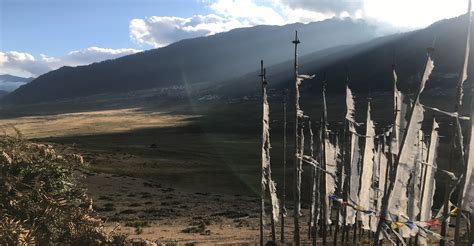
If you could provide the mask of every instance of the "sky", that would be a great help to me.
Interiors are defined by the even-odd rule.
[[[211,35],[237,28],[264,24],[271,25],[282,25],[297,22],[307,23],[335,17],[361,19],[403,28],[421,28],[427,26],[435,21],[460,15],[467,11],[467,0],[278,0],[0,0],[0,74],[9,74],[35,77],[65,65],[76,66],[115,58],[149,49],[162,47],[182,39]]]

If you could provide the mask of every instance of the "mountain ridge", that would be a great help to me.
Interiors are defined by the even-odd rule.
[[[399,87],[404,91],[409,93],[414,91],[421,75],[426,57],[426,49],[434,44],[435,51],[432,56],[435,63],[435,68],[426,89],[439,87],[451,89],[455,88],[458,75],[461,66],[464,49],[464,42],[466,33],[466,14],[454,18],[441,20],[423,29],[376,38],[370,41],[341,48],[332,52],[326,57],[322,57],[320,52],[299,57],[299,73],[304,74],[316,74],[316,81],[326,80],[328,92],[344,92],[347,78],[352,89],[359,92],[388,91],[392,90],[392,65],[396,65],[396,69],[398,76]],[[285,88],[289,89],[293,88],[293,61],[289,60],[281,64],[267,67],[267,77],[272,88],[280,91]],[[251,85],[258,74],[257,69],[245,76],[227,81],[216,93],[232,93],[239,96],[247,94],[258,93],[258,88]],[[303,88],[312,91],[319,91],[321,86],[313,86],[303,82]],[[469,71],[474,71],[474,63],[470,62]],[[303,41],[298,47],[303,47],[307,43]],[[471,46],[474,45],[474,40],[471,38]],[[471,48],[471,57],[474,52]],[[235,85],[239,80],[239,86]]]
[[[30,82],[35,79],[32,77],[27,77],[29,78],[24,77],[16,76],[8,74],[0,74],[0,90],[2,91],[0,97],[2,97],[21,86],[26,84]]]
[[[319,22],[304,24],[299,23],[282,26],[260,26],[236,29],[225,33],[221,33],[211,36],[182,40],[165,47],[142,52],[85,66],[71,67],[64,67],[40,76],[27,86],[20,88],[4,98],[3,103],[31,103],[92,95],[107,92],[119,92],[177,85],[187,85],[197,83],[217,83],[252,71],[259,60],[263,58],[270,64],[277,64],[291,58],[290,42],[294,35],[294,30],[297,26],[301,32],[301,38],[314,41],[301,50],[302,54],[309,53],[340,45],[364,42],[376,36],[376,27],[364,21],[354,21],[350,19],[332,19]]]

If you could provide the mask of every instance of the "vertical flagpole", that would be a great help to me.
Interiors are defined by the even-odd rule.
[[[317,180],[317,176],[318,172],[316,167],[312,167],[312,180],[311,199],[311,203],[309,221],[309,227],[308,231],[309,239],[312,239],[312,244],[316,246],[316,233],[315,235],[316,226],[317,220],[316,222],[317,215],[316,202],[317,202],[316,198]],[[310,134],[310,154],[313,159],[314,157],[314,136],[312,128],[311,120],[310,120],[308,125]]]
[[[421,178],[422,182],[421,193],[419,204],[419,205],[421,209],[419,210],[422,211],[422,206],[424,199],[424,195],[426,191],[426,182],[428,170],[428,168],[434,168],[426,165],[422,165],[422,173],[423,173]],[[426,156],[427,156],[425,160],[422,160],[428,163],[430,154],[432,154],[430,151],[432,146],[431,145],[431,140],[433,137],[434,136],[430,136],[430,138],[429,142],[427,146],[427,151],[428,151]],[[435,129],[436,125],[436,120],[434,116],[433,119],[431,134],[432,133],[433,133]],[[420,216],[419,214],[418,218],[421,218],[421,213],[420,211]]]
[[[265,209],[264,205],[265,197],[265,187],[264,180],[265,176],[264,172],[265,172],[263,164],[263,158],[262,160],[262,168],[261,173],[262,171],[261,190],[261,197],[260,218],[260,245],[263,246],[264,244],[264,234],[263,236],[264,230],[264,209]],[[261,78],[262,94],[262,105],[264,104],[263,99],[265,91],[265,82],[264,75],[263,60],[261,60],[261,72],[259,76]],[[266,141],[264,140],[263,131],[262,132],[262,142]],[[262,110],[262,116],[264,112]]]
[[[300,162],[303,161],[301,159],[304,154],[304,146],[305,142],[304,135],[304,129],[305,125],[303,119],[300,123],[299,132],[300,130],[299,147],[299,157]],[[300,180],[299,187],[301,190],[301,171],[300,172]],[[300,163],[299,167],[301,168],[299,169],[302,170],[301,167],[302,167]],[[301,207],[301,204],[300,205]]]
[[[275,221],[275,217],[273,215],[273,207],[272,208],[271,225],[271,232],[272,242],[276,242],[276,234]],[[271,182],[270,180],[267,182]],[[273,206],[273,202],[272,205]]]
[[[261,63],[262,72],[261,76],[262,80],[262,108],[263,114],[262,121],[262,183],[261,216],[260,233],[261,231],[260,240],[263,244],[264,218],[265,209],[264,211],[265,192],[267,187],[270,194],[272,208],[271,225],[271,231],[272,241],[276,242],[275,222],[278,221],[279,205],[276,188],[276,183],[272,179],[271,175],[270,154],[270,148],[269,121],[269,107],[267,97],[266,89],[267,85],[266,76],[266,71],[263,67],[263,60]]]
[[[346,116],[344,120],[344,133],[343,140],[344,144],[343,149],[344,154],[343,155],[344,174],[346,175],[342,189],[342,195],[343,201],[348,201],[349,194],[350,190],[350,181],[352,154],[352,144],[351,146],[352,136],[351,132],[349,129],[351,123],[347,120],[347,114],[349,113],[349,109],[347,105],[348,89],[347,91],[348,86],[349,78],[347,74],[346,83]],[[349,237],[350,226],[347,225],[347,206],[342,206],[343,212],[342,214],[343,218],[343,228],[341,240],[341,244],[347,244]]]
[[[467,18],[468,18],[467,31],[465,46],[465,50],[463,66],[459,75],[458,92],[458,100],[456,105],[455,112],[459,112],[459,107],[462,102],[462,96],[463,84],[467,77],[467,68],[469,60],[470,41],[471,31],[471,0],[469,0]],[[459,188],[458,203],[457,202],[458,208],[456,219],[455,236],[455,245],[460,245],[460,230],[462,215],[462,209],[463,199],[464,187],[466,180],[467,169],[468,165],[470,145],[469,147],[468,145],[463,154],[464,171],[461,180]],[[463,148],[462,131],[459,118],[456,118],[456,124],[458,132],[458,139],[460,143],[459,147],[460,147],[463,152]],[[469,129],[467,138],[467,143],[469,143],[471,138],[470,134],[471,130]],[[469,127],[472,127],[472,117],[469,122]]]
[[[450,205],[449,207],[450,201],[450,199],[453,189],[454,191],[453,187],[452,180],[448,180],[444,182],[445,184],[445,189],[442,215],[444,217],[448,216],[450,209]],[[440,240],[439,245],[441,246],[445,246],[447,242],[445,239],[448,235],[448,226],[449,220],[446,219],[442,221],[440,235],[444,238]]]
[[[316,246],[317,242],[317,234],[318,222],[319,206],[319,202],[317,202],[320,198],[319,188],[316,186],[319,184],[320,172],[317,168],[314,168],[313,185],[313,194],[315,202],[313,205],[314,210],[313,211],[312,218],[313,227],[311,232],[312,244],[314,246]],[[319,140],[321,139],[319,133]]]
[[[321,226],[323,241],[323,245],[326,246],[327,240],[327,209],[326,202],[328,198],[326,192],[326,173],[322,171],[320,187],[321,191],[321,204],[322,208],[321,215]],[[325,172],[326,168],[326,150],[327,128],[327,109],[325,93],[325,85],[323,85],[322,98],[323,96],[323,108],[322,127],[321,125],[322,131],[322,153],[323,157],[321,161],[321,167]]]
[[[321,213],[322,209],[321,198],[321,190],[320,186],[321,182],[321,176],[325,174],[318,168],[316,174],[316,179],[315,183],[319,186],[316,190],[316,201],[318,201],[318,203],[316,206],[315,214],[313,215],[314,219],[314,222],[316,227],[314,233],[315,233],[313,239],[315,243],[317,235],[319,235],[318,230],[322,232],[322,218]],[[319,162],[322,163],[323,159],[323,153],[324,153],[322,144],[323,140],[322,119],[320,122],[319,135]],[[319,222],[318,224],[318,220],[319,218]]]
[[[381,200],[382,205],[381,210],[383,209],[384,200],[387,195],[387,191],[389,187],[393,183],[389,177],[396,175],[396,170],[395,165],[396,159],[399,153],[400,145],[399,147],[400,141],[400,135],[399,128],[397,120],[398,117],[404,117],[403,115],[398,116],[399,111],[401,115],[402,106],[403,105],[398,105],[399,100],[403,104],[399,98],[401,96],[398,92],[397,84],[396,65],[394,64],[392,65],[393,81],[393,90],[394,102],[393,100],[394,105],[393,126],[392,131],[390,135],[389,154],[387,172],[391,176],[387,175],[385,182],[384,189],[384,194]],[[379,217],[379,222],[376,233],[373,238],[379,242],[379,237],[380,239],[379,233],[381,221],[386,218]],[[395,138],[396,144],[396,149],[392,148],[394,147],[393,142]],[[399,240],[397,236],[397,245],[399,244]],[[386,198],[389,199],[389,197]]]
[[[343,138],[342,147],[342,160],[341,177],[344,175],[348,173],[347,165],[346,163],[348,159],[348,157],[347,159],[349,153],[348,149],[349,149],[348,145],[349,141],[348,140],[347,129],[348,125],[347,124],[347,120],[344,120],[344,128],[342,138]],[[341,207],[340,205],[342,220],[341,245],[344,245],[345,241],[346,232],[347,230],[346,221],[347,211],[346,206],[342,205]],[[343,201],[347,201],[347,181],[349,177],[346,175],[346,176],[343,183],[341,183],[341,192]]]
[[[335,193],[338,197],[342,197],[342,191],[343,187],[342,183],[343,175],[343,164],[345,159],[344,154],[344,147],[345,141],[343,138],[341,158],[342,159],[337,166],[337,183]],[[336,246],[338,241],[338,235],[340,227],[341,227],[342,231],[342,238],[344,237],[344,233],[343,229],[344,227],[345,219],[343,219],[344,223],[340,226],[339,223],[340,217],[342,213],[342,207],[339,203],[335,202],[332,203],[333,207],[334,205],[337,209],[336,222],[333,240],[333,245]],[[345,129],[342,131],[344,132],[343,137],[344,139],[345,135]],[[338,140],[338,134],[336,134],[336,140]],[[336,164],[337,162],[337,152],[336,154]],[[324,81],[325,85],[326,81]]]
[[[283,181],[282,194],[281,225],[281,231],[280,240],[283,245],[285,242],[285,228],[286,206],[286,155],[286,151],[287,143],[286,145],[287,129],[287,91],[285,90],[283,97],[283,115],[284,119],[283,130],[284,131],[283,136]]]
[[[317,212],[318,210],[316,209],[318,202],[319,197],[317,192],[318,186],[317,178],[319,173],[316,167],[312,167],[312,171],[311,176],[312,180],[311,183],[311,203],[309,221],[309,229],[308,233],[309,239],[312,239],[312,244],[315,245],[316,243],[316,231],[317,217],[318,219]],[[315,158],[314,149],[314,136],[313,132],[312,123],[310,119],[308,124],[310,135],[310,154],[312,158]]]
[[[314,207],[316,203],[314,193],[315,195],[315,188],[316,190],[315,182],[316,168],[312,168],[311,173],[311,187],[310,198],[311,204],[309,212],[308,229],[308,239],[311,239],[312,234],[313,222],[312,218],[313,218]],[[309,130],[310,134],[310,156],[313,157],[314,153],[313,144],[314,138],[312,130],[312,125],[311,120],[309,120],[308,125]]]
[[[294,198],[294,242],[296,246],[300,246],[300,229],[299,225],[300,207],[300,191],[301,175],[299,153],[299,139],[298,135],[299,131],[299,121],[298,117],[299,105],[299,100],[298,69],[298,60],[297,49],[300,42],[298,38],[298,34],[296,31],[295,35],[295,39],[292,43],[294,44],[294,68],[295,90],[295,106],[294,110],[295,118],[295,142],[294,163],[295,167],[294,171],[295,175]]]

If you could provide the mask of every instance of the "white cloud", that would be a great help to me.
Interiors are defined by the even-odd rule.
[[[37,58],[30,54],[25,52],[10,51],[8,52],[0,52],[0,69],[2,73],[11,74],[22,76],[33,76],[35,77],[52,70],[57,69],[63,66],[73,66],[86,65],[92,63],[110,59],[114,59],[123,56],[139,52],[141,50],[129,49],[111,49],[95,47],[91,47],[85,49],[73,51],[70,52],[64,56],[60,57],[52,57],[42,54]]]
[[[209,7],[217,13],[215,14],[221,15],[228,19],[238,19],[242,23],[246,25],[254,25],[265,24],[282,25],[286,23],[286,19],[276,12],[272,7],[268,6],[258,5],[252,0],[218,0],[209,6]]]
[[[349,13],[347,14],[352,15],[363,8],[363,4],[364,0],[272,0],[279,5],[285,6],[291,9],[301,9],[317,13],[328,15],[338,16],[344,12]]]
[[[179,40],[201,36],[206,36],[244,26],[242,23],[233,19],[228,19],[212,14],[208,15],[196,15],[190,18],[170,17],[162,17],[154,16],[143,19],[132,19],[129,26],[131,39],[140,44],[147,44],[153,47],[161,47]]]
[[[286,17],[288,21],[288,23],[294,23],[298,22],[303,23],[307,23],[324,20],[330,18],[335,17],[336,15],[332,13],[323,13],[305,9],[300,8],[296,8],[294,9],[284,5],[279,5],[278,7],[282,10]]]
[[[13,51],[8,52],[0,52],[1,61],[0,66],[0,70],[4,73],[19,75],[25,76],[38,75],[43,73],[49,69],[47,64],[41,60],[37,60],[34,56],[28,53]]]
[[[340,17],[363,18],[368,20],[386,23],[399,27],[424,27],[441,19],[454,17],[465,13],[467,9],[467,0],[461,0],[438,1],[428,0],[399,0],[395,1],[391,0],[269,0],[273,2],[273,6],[282,10],[284,14],[290,22],[297,21],[315,21],[332,17]]]
[[[141,51],[142,50],[130,49],[131,48],[125,49],[116,49],[93,47],[88,48],[69,52],[67,55],[60,59],[61,63],[65,63],[71,66],[75,66],[93,63],[93,62],[97,62],[110,59],[115,59],[127,55],[133,54]]]
[[[157,16],[131,20],[129,26],[131,39],[140,44],[146,44],[156,48],[165,46],[171,43],[184,39],[202,36],[207,36],[237,28],[264,24],[279,25],[287,23],[286,19],[269,6],[258,5],[252,0],[217,0],[208,6],[214,13],[207,15],[197,15],[187,18],[168,16],[161,17]]]

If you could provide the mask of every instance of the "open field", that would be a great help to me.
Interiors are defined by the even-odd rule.
[[[10,134],[15,134],[14,127],[20,131],[25,137],[37,142],[51,143],[58,148],[71,148],[76,152],[81,153],[89,166],[86,175],[85,184],[94,201],[94,206],[101,216],[106,217],[108,229],[116,228],[117,222],[120,226],[117,230],[137,237],[166,242],[205,242],[213,244],[224,240],[228,242],[253,242],[258,236],[258,202],[257,193],[250,187],[255,187],[258,181],[254,173],[259,171],[258,163],[252,163],[252,166],[244,165],[259,157],[257,153],[247,154],[257,147],[255,139],[251,135],[228,132],[205,133],[198,122],[202,117],[196,114],[169,112],[152,112],[142,108],[120,109],[76,112],[17,117],[0,120],[0,127]]]
[[[198,116],[180,115],[172,115],[164,113],[148,113],[140,112],[138,108],[131,108],[127,109],[91,111],[40,116],[28,116],[2,120],[0,124],[0,128],[5,130],[7,134],[14,134],[13,126],[17,129],[27,138],[36,138],[34,139],[61,137],[94,135],[106,133],[117,133],[140,129],[153,128],[176,127],[185,125],[187,121]]]
[[[257,180],[253,174],[258,171],[258,154],[252,150],[258,149],[257,135],[250,135],[257,132],[253,129],[249,134],[245,134],[245,130],[237,131],[216,125],[211,131],[209,127],[214,125],[196,111],[162,112],[152,111],[145,108],[128,108],[124,109],[116,109],[40,115],[24,116],[0,120],[0,127],[10,134],[15,134],[14,126],[26,137],[38,142],[47,142],[62,147],[72,148],[83,155],[93,171],[156,179],[173,186],[195,190],[254,194],[248,180],[257,185]],[[223,124],[233,120],[222,115]],[[245,128],[249,124],[244,122]]]

